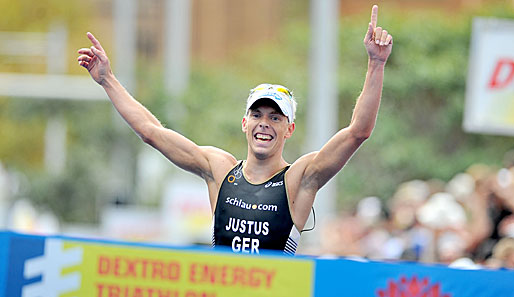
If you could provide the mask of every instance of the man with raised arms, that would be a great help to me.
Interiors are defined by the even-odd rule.
[[[357,101],[350,124],[336,133],[320,150],[304,155],[291,164],[285,161],[282,154],[286,140],[291,137],[295,129],[296,102],[291,91],[280,85],[262,84],[251,90],[246,106],[246,113],[242,120],[241,127],[246,136],[248,148],[246,160],[239,161],[229,153],[211,146],[199,146],[179,133],[166,128],[141,104],[130,95],[113,75],[108,58],[100,43],[91,33],[86,34],[93,46],[79,50],[78,63],[88,70],[92,78],[103,87],[118,112],[141,139],[158,150],[177,166],[203,178],[207,184],[213,217],[213,246],[230,246],[234,252],[257,253],[263,249],[281,250],[288,254],[294,254],[300,237],[300,232],[304,227],[318,190],[340,171],[352,155],[371,134],[375,124],[381,97],[385,65],[392,49],[392,36],[385,30],[377,26],[378,8],[375,4],[372,9],[371,19],[363,42],[368,54],[368,68],[362,92]]]

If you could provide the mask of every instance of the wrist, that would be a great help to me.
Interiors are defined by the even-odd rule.
[[[113,73],[109,70],[108,72],[99,83],[103,88],[110,88],[114,86],[116,84],[117,80]]]
[[[374,58],[369,58],[368,63],[368,67],[380,68],[384,68],[386,63],[386,60],[382,60]]]

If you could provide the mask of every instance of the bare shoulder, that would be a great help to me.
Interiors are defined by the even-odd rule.
[[[201,146],[200,148],[207,159],[209,163],[210,170],[212,174],[211,178],[217,181],[222,180],[227,173],[237,164],[237,159],[231,154],[219,148],[211,146]]]
[[[308,167],[311,163],[313,159],[317,156],[318,152],[319,151],[315,151],[304,155],[295,161],[291,166],[287,173],[287,178],[292,181],[295,181],[300,182],[305,176],[306,171]]]
[[[201,149],[209,154],[212,154],[221,157],[231,158],[235,160],[235,157],[231,154],[226,151],[216,147],[212,146],[200,146]]]

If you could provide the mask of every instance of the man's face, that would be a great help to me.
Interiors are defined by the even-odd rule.
[[[242,129],[245,133],[247,138],[249,150],[253,152],[258,159],[265,159],[277,153],[281,155],[285,142],[285,140],[291,136],[294,130],[294,123],[289,124],[287,117],[282,114],[276,107],[266,104],[262,104],[252,107],[243,119],[242,124]]]

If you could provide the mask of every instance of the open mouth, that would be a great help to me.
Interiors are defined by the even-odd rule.
[[[254,136],[255,139],[259,141],[271,141],[273,138],[273,136],[268,134],[260,133],[256,133]]]

